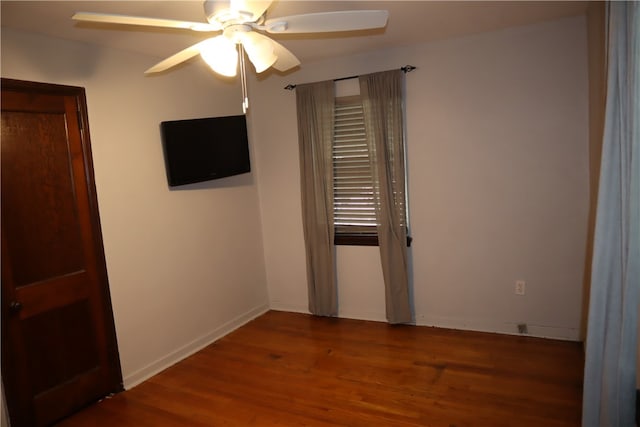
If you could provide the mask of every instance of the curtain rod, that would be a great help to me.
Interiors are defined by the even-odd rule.
[[[412,65],[407,65],[400,68],[403,72],[408,73],[418,68]],[[356,75],[352,76],[333,79],[334,82],[351,79],[358,78],[359,76],[360,75]],[[287,90],[292,90],[296,88],[296,84],[290,84],[286,86],[283,88]]]

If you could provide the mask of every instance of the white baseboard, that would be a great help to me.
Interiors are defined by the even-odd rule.
[[[289,312],[299,313],[306,314],[310,314],[308,307],[309,306],[292,303],[289,303],[278,300],[270,300],[270,310]]]
[[[368,321],[387,322],[385,313],[381,312],[368,311],[364,311],[356,309],[344,308],[339,308],[339,317],[343,318]]]
[[[125,391],[132,388],[180,361],[188,357],[240,327],[263,314],[269,310],[269,306],[265,304],[254,308],[243,314],[227,322],[208,333],[196,339],[140,369],[122,378]]]
[[[580,341],[580,332],[579,328],[573,328],[559,327],[544,325],[537,325],[526,321],[518,322],[514,322],[486,319],[466,319],[418,314],[416,317],[416,325],[462,330],[503,334],[529,336],[534,337],[570,341]],[[528,333],[523,335],[518,332],[518,323],[523,323],[527,325]]]
[[[471,319],[417,314],[415,321],[416,326],[427,326],[451,329],[514,335],[523,335],[518,332],[518,323],[527,323],[528,333],[524,336],[570,341],[581,341],[579,328],[567,328],[544,325],[538,325],[527,322],[511,322],[487,319]],[[386,322],[385,313],[354,310],[339,308],[339,317],[351,319]],[[308,308],[302,306],[281,301],[273,300],[271,304],[271,309],[276,310],[309,314]]]
[[[345,309],[340,309],[338,316],[340,318],[360,320],[371,321],[385,322],[386,318],[384,313],[362,311]],[[311,314],[307,307],[293,304],[290,305],[279,301],[272,301],[270,309],[276,311],[288,312],[306,314]]]

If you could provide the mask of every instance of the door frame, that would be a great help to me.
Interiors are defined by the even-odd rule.
[[[79,124],[83,159],[84,163],[84,175],[87,186],[87,195],[91,220],[91,227],[95,248],[99,288],[102,303],[101,307],[104,323],[108,357],[109,361],[106,380],[112,393],[124,391],[113,312],[106,265],[93,166],[88,120],[88,115],[85,89],[80,87],[1,78],[0,83],[2,91],[6,90],[75,97]],[[10,421],[18,427],[25,410],[29,409],[21,402],[28,393],[25,385],[19,383],[15,368],[22,364],[14,362],[10,349],[8,349],[4,339],[8,332],[6,322],[2,322],[2,348],[1,355],[2,359],[1,376],[4,398]],[[2,285],[1,293],[2,297],[1,308],[3,314],[11,312],[9,307],[13,291],[9,290],[8,286]]]

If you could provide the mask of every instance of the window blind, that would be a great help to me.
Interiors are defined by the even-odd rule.
[[[362,104],[359,96],[336,98],[335,114],[333,156],[334,222],[336,234],[345,233],[376,234],[376,217],[374,199],[374,188],[365,128]]]

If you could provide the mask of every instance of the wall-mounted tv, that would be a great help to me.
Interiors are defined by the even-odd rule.
[[[216,179],[250,172],[250,164],[246,120],[244,115],[168,121],[161,122],[161,130],[166,169],[169,186],[177,186]]]

